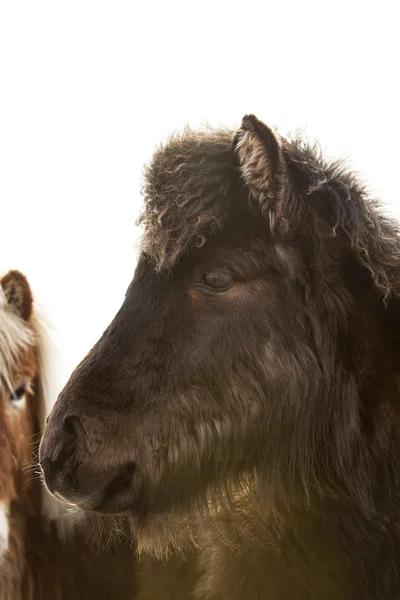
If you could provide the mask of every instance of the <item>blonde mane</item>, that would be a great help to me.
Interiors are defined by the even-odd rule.
[[[11,391],[12,389],[12,373],[20,353],[35,345],[35,336],[34,332],[14,311],[12,307],[8,304],[1,286],[0,287],[0,394]]]

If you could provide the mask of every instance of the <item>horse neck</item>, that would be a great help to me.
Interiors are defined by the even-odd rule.
[[[380,546],[388,514],[395,514],[397,496],[390,507],[373,505],[370,514],[354,500],[338,497],[333,493],[307,506],[301,502],[292,505],[292,511],[269,508],[260,499],[249,494],[240,500],[234,510],[226,508],[210,522],[198,544],[201,548],[202,573],[196,591],[200,597],[240,600],[247,597],[279,600],[284,597],[314,600],[324,598],[328,600],[365,598],[362,587],[369,577],[373,578],[369,561],[371,557],[384,553]],[[395,535],[388,532],[386,543],[393,543]]]
[[[25,528],[26,524],[23,512],[17,509],[13,506],[11,510],[9,526],[9,548],[7,554],[3,557],[0,569],[0,596],[1,600],[25,600],[22,591],[22,583],[25,567]]]
[[[28,524],[29,520],[35,517],[39,504],[39,494],[35,484],[31,481],[27,481],[24,485],[17,498],[11,502],[9,520],[9,536],[8,541],[9,547],[7,552],[3,558],[0,569],[0,596],[1,600],[25,600],[25,595],[23,589],[27,566],[27,550]]]

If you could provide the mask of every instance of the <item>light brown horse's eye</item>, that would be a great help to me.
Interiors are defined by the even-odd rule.
[[[228,289],[232,286],[233,280],[232,276],[228,273],[223,271],[210,271],[202,275],[201,283],[206,286],[215,290],[219,291],[223,291]]]
[[[15,390],[10,393],[10,400],[15,402],[16,401],[21,400],[24,395],[26,391],[27,384],[25,383],[21,383]]]

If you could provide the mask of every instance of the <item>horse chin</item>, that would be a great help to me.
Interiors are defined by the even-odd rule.
[[[82,500],[78,503],[78,507],[87,512],[93,512],[105,516],[119,516],[143,519],[147,516],[148,510],[147,503],[143,500],[147,497],[143,492],[141,485],[135,485],[136,482],[130,482],[129,485],[125,485],[119,481],[117,486],[114,482],[88,498]]]
[[[129,494],[120,494],[110,497],[105,494],[102,494],[100,499],[98,495],[94,497],[79,503],[79,508],[85,512],[94,513],[105,516],[133,516],[137,514],[135,507],[135,500],[130,497]]]
[[[148,555],[154,558],[165,560],[174,552],[181,552],[198,547],[199,525],[198,514],[194,511],[177,509],[154,512],[137,499],[131,501],[129,507],[122,508],[116,504],[99,507],[95,510],[81,507],[77,507],[76,519],[86,524],[86,531],[89,531],[88,542],[100,548],[108,547],[118,541],[134,545],[138,553]]]

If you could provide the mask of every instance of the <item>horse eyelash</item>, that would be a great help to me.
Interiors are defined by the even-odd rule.
[[[10,400],[12,401],[16,401],[21,399],[26,392],[27,390],[27,385],[26,383],[22,383],[14,390],[10,393]]]

